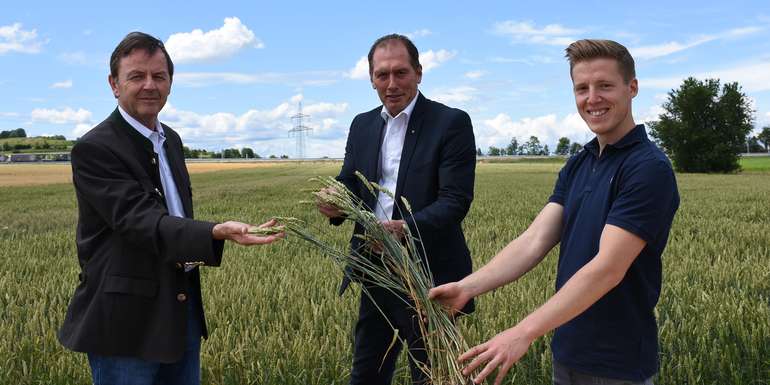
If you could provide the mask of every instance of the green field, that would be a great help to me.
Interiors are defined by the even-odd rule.
[[[69,152],[74,144],[74,141],[50,138],[51,137],[30,137],[28,138],[6,138],[0,139],[0,153],[34,153],[57,152]],[[29,145],[31,148],[13,151],[10,149],[6,149],[9,145],[11,148],[16,145]]]
[[[750,173],[731,175],[678,175],[681,203],[664,257],[664,285],[657,311],[660,324],[662,367],[655,384],[770,384],[770,178],[767,174]],[[203,269],[204,298],[210,322],[211,338],[203,344],[202,360],[204,384],[346,384],[351,362],[351,331],[356,317],[357,293],[350,291],[340,299],[335,292],[341,276],[332,263],[290,239],[281,243],[259,248],[226,247],[222,268]],[[78,269],[74,241],[76,206],[72,186],[63,184],[33,187],[0,187],[0,380],[0,384],[89,384],[89,373],[84,355],[64,350],[54,338],[77,280]],[[286,164],[274,167],[215,172],[193,175],[197,218],[213,220],[236,219],[258,223],[273,215],[294,216],[310,221],[336,242],[345,242],[352,228],[329,229],[317,212],[296,202],[306,198],[307,177],[337,172],[338,164]],[[479,164],[477,171],[476,199],[464,224],[476,268],[527,226],[547,200],[560,164],[507,164]],[[469,343],[479,343],[512,325],[547,299],[553,292],[557,251],[552,252],[541,265],[517,283],[480,297],[476,313],[459,321]],[[509,384],[550,384],[550,356],[547,337],[537,341],[505,382]],[[400,372],[398,383],[405,383],[406,372]]]
[[[739,162],[743,171],[750,172],[770,172],[770,156],[754,156],[750,157],[745,157],[741,158]]]

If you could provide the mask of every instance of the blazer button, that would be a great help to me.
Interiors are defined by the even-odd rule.
[[[179,293],[177,296],[177,300],[180,302],[182,302],[186,301],[187,298],[185,294],[183,293]]]

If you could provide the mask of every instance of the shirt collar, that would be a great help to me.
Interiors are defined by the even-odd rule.
[[[164,131],[160,122],[156,119],[156,131],[152,130],[145,126],[126,112],[119,104],[118,109],[123,118],[137,131],[145,137],[151,140],[151,135],[157,131],[161,139],[165,139],[165,135]]]
[[[620,149],[625,148],[644,140],[647,139],[646,130],[644,124],[638,124],[628,133],[614,144],[609,144],[605,147],[609,148]],[[596,137],[583,147],[598,157],[599,149],[598,139]]]
[[[391,116],[384,104],[381,110],[380,114],[383,120],[388,121],[388,119],[394,119],[403,114],[405,115],[407,119],[410,117],[413,111],[416,104],[416,101],[420,93],[418,92],[413,98],[407,106],[395,117]]]

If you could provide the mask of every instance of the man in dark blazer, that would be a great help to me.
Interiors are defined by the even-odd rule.
[[[78,202],[79,214],[76,239],[80,268],[79,282],[69,306],[59,337],[60,342],[69,349],[87,353],[94,384],[199,384],[200,368],[199,358],[200,338],[208,336],[201,298],[199,266],[220,266],[225,239],[244,245],[271,243],[277,236],[259,237],[246,233],[253,226],[238,222],[213,223],[193,220],[192,191],[182,152],[182,143],[177,133],[156,119],[169,94],[173,73],[173,64],[161,41],[147,34],[135,32],[126,36],[111,55],[109,82],[119,105],[110,116],[78,140],[72,151],[73,181]]]
[[[460,226],[472,203],[475,171],[475,151],[474,136],[469,116],[464,112],[427,99],[416,90],[422,75],[417,49],[407,37],[394,34],[382,37],[373,44],[368,55],[371,82],[383,105],[354,118],[348,134],[344,162],[338,178],[373,210],[384,226],[398,236],[402,236],[402,228],[406,224],[414,235],[419,232],[436,285],[452,281],[471,273],[471,258]],[[428,359],[417,328],[417,314],[392,293],[374,288],[370,290],[376,304],[368,296],[362,295],[355,332],[354,355],[350,384],[390,384],[402,343],[391,346],[394,328],[398,329],[401,339],[407,342],[411,355],[419,364],[409,359],[413,383],[425,383],[427,379],[418,367]],[[354,171],[359,171],[369,180],[375,181],[394,192],[395,200],[381,193],[377,196],[372,195],[355,176]],[[318,211],[330,218],[331,223],[337,225],[345,221],[337,208],[321,204]],[[351,238],[351,248],[359,251],[367,248],[358,237]],[[408,215],[400,197],[408,199],[414,215]],[[346,274],[341,289],[342,293],[350,282]],[[471,301],[463,310],[467,313],[474,311]],[[382,317],[378,307],[384,312],[393,327]],[[362,229],[356,225],[355,234],[361,233]]]

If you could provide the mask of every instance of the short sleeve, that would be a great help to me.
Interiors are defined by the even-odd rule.
[[[656,159],[641,162],[632,167],[618,182],[618,192],[608,214],[606,223],[620,227],[640,237],[648,243],[655,241],[661,232],[669,228],[675,212],[678,207],[679,200],[675,177],[671,166],[663,160]]]
[[[550,203],[556,203],[564,207],[566,198],[570,176],[576,162],[577,154],[569,159],[559,172],[552,194],[547,201]]]

